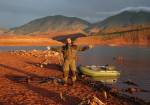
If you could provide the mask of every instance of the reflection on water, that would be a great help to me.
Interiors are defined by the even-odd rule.
[[[105,84],[112,84],[116,83],[119,77],[115,76],[111,76],[113,77],[93,77],[92,79],[96,81],[99,81]]]
[[[138,84],[139,87],[146,90],[150,91],[150,52],[150,48],[129,47],[114,47],[104,46],[100,46],[89,50],[85,52],[80,52],[79,55],[78,63],[82,65],[104,65],[109,64],[113,65],[117,67],[117,69],[121,71],[121,75],[120,76],[115,84],[117,86],[120,88],[126,88],[130,87],[128,85],[123,83],[122,81],[131,80]],[[150,100],[150,92],[139,92],[141,93],[132,94],[135,96],[149,100]],[[105,79],[104,81],[106,81]]]

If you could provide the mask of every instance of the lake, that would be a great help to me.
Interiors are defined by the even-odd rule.
[[[150,100],[150,52],[150,48],[131,47],[114,47],[104,46],[100,46],[95,48],[84,52],[80,52],[79,55],[79,61],[78,63],[82,65],[107,65],[105,64],[115,65],[117,68],[121,73],[120,77],[117,82],[118,83],[112,84],[114,85],[120,87],[118,88],[122,88],[133,87],[123,83],[123,81],[131,80],[138,84],[140,88],[144,89],[149,91],[149,92],[145,92],[135,93],[131,95],[136,96],[146,100]]]
[[[118,78],[117,82],[112,85],[117,86],[120,88],[124,88],[131,87],[121,82],[131,80],[138,84],[140,88],[150,91],[150,48],[131,47],[118,47],[102,46],[98,46],[83,52],[79,52],[78,56],[78,64],[85,65],[104,65],[109,64],[114,65],[116,66],[119,71],[120,69],[121,74],[120,78]],[[0,47],[1,52],[2,51],[19,50],[30,50],[35,49],[46,50],[46,47]],[[150,100],[150,92],[139,92],[141,93],[137,93],[131,94],[134,96],[136,96],[146,100]]]

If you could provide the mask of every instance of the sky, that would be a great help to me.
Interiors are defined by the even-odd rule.
[[[29,22],[30,21],[39,18],[47,16],[58,15],[73,16],[81,18],[93,23],[94,22],[100,21],[106,18],[115,14],[119,11],[123,10],[127,8],[135,8],[139,7],[146,8],[150,8],[150,0],[0,0],[0,27],[6,28],[10,28],[22,25]]]

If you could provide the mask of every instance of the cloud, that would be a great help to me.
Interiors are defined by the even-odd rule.
[[[51,15],[62,15],[79,17],[87,20],[91,22],[93,22],[101,20],[109,16],[111,16],[115,14],[124,10],[130,10],[134,8],[139,7],[142,9],[147,10],[149,10],[150,4],[150,0],[0,0],[0,27],[13,27],[21,25],[30,21],[34,19]]]
[[[150,7],[146,7],[142,6],[140,7],[127,7],[122,9],[118,11],[100,11],[95,13],[98,15],[113,15],[126,11],[131,11],[135,12],[144,11],[150,12]]]
[[[92,23],[94,23],[98,21],[104,20],[106,18],[104,17],[95,17],[97,16],[93,17],[87,17],[89,16],[85,17],[80,17],[83,19],[88,21]]]
[[[118,12],[129,11],[139,12],[140,11],[145,11],[150,12],[150,7],[138,6],[140,7],[127,7],[117,12],[118,14]]]
[[[114,11],[102,11],[100,12],[96,12],[97,15],[109,15],[116,14],[116,12]]]

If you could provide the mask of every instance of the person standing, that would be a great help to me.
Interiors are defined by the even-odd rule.
[[[62,50],[63,58],[63,62],[64,60],[63,65],[63,77],[65,84],[67,84],[69,75],[69,71],[71,70],[72,75],[71,77],[72,81],[72,85],[74,85],[77,78],[76,75],[76,67],[77,53],[79,51],[83,51],[90,48],[89,45],[87,48],[87,46],[82,48],[78,48],[80,47],[76,45],[72,42],[71,38],[67,38],[66,41],[65,45],[63,46],[61,52]]]

